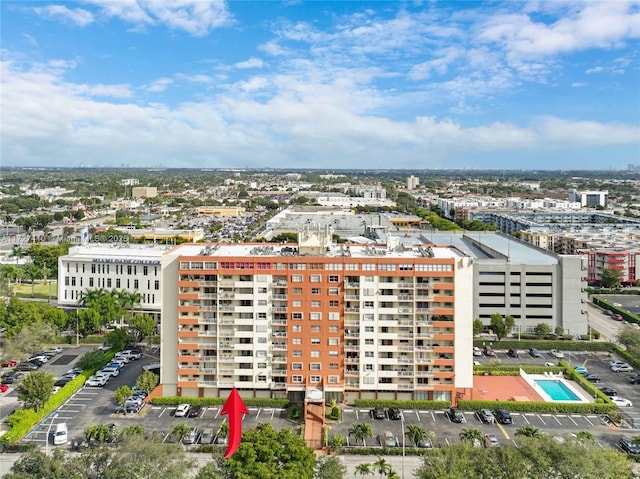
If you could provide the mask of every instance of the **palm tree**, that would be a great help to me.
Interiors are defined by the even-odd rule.
[[[41,269],[43,280],[46,284],[48,279],[51,272],[50,268],[46,266],[45,266],[41,268]],[[49,282],[49,295],[48,300],[50,303],[51,299],[51,282]]]
[[[11,281],[16,277],[17,273],[17,267],[11,264],[4,264],[0,266],[0,273],[3,278],[7,280],[7,295],[10,296],[11,292]]]
[[[131,425],[124,427],[121,431],[120,436],[123,438],[128,438],[136,436],[141,437],[144,433],[144,427],[140,425],[136,424],[135,425]]]
[[[177,438],[178,441],[182,441],[184,437],[190,434],[191,429],[188,425],[183,423],[178,423],[180,424],[173,425],[170,430],[170,435]]]
[[[30,263],[24,267],[24,272],[26,277],[30,279],[32,291],[31,297],[35,297],[35,279],[42,277],[42,272],[40,268],[36,265],[32,263]]]
[[[370,463],[364,463],[357,465],[355,468],[355,475],[361,475],[363,478],[366,474],[367,476],[373,474]]]
[[[465,429],[459,434],[460,440],[474,444],[478,441],[478,442],[482,441],[483,436],[481,430],[474,428]]]
[[[435,441],[435,432],[428,430],[420,425],[412,424],[407,425],[407,435],[409,439],[413,444],[417,446],[420,442],[429,441],[432,445]]]
[[[364,446],[366,437],[372,438],[372,432],[371,425],[367,423],[360,423],[358,424],[354,424],[349,430],[348,435],[353,436],[356,441],[356,444],[361,441]]]
[[[515,434],[518,436],[531,437],[539,437],[540,435],[540,430],[535,426],[521,426],[523,427],[518,428]]]
[[[386,459],[380,456],[377,456],[378,460],[375,462],[373,464],[374,471],[378,472],[380,475],[380,477],[389,476],[393,473],[395,473],[392,468],[390,464],[386,460]]]
[[[595,435],[591,432],[587,430],[582,430],[584,431],[579,431],[575,433],[575,437],[577,441],[584,442],[588,442],[595,443],[596,439]]]
[[[102,443],[107,441],[111,436],[111,428],[106,424],[98,424],[89,426],[85,430],[85,436],[88,442],[93,442],[91,441]]]
[[[16,265],[18,265],[20,259],[26,255],[25,251],[22,247],[18,245],[14,245],[12,249],[12,251],[11,256],[16,258]]]
[[[97,302],[101,298],[110,293],[105,289],[100,288],[96,289],[88,289],[81,292],[77,303],[81,306],[86,307],[92,303]]]

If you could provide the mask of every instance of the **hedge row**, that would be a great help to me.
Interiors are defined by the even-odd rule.
[[[157,397],[151,399],[151,403],[155,405],[174,405],[183,404],[207,406],[222,405],[224,404],[227,398],[186,397],[178,396],[167,396],[165,397]],[[246,406],[259,407],[287,408],[290,403],[288,399],[254,398],[242,398]]]
[[[543,340],[524,340],[520,341],[511,339],[504,339],[497,341],[491,341],[491,348],[501,350],[514,349],[524,353],[530,348],[535,348],[542,352],[554,349],[566,351],[606,351],[611,352],[615,350],[615,345],[609,342],[593,341],[594,342],[584,341]],[[490,341],[474,339],[474,346],[481,347]]]
[[[615,410],[617,406],[603,402],[589,403],[576,403],[512,401],[467,400],[461,399],[457,402],[459,410],[476,411],[482,409],[505,409],[509,411],[528,412],[557,413],[568,413],[585,414],[589,413],[606,414],[613,409]]]
[[[636,368],[640,368],[640,359],[634,356],[633,356],[626,351],[616,346],[615,351],[619,356],[620,356],[628,363]]]
[[[497,365],[495,366],[488,365],[474,366],[474,375],[506,376],[518,376],[520,373],[520,368],[529,374],[543,374],[548,371],[555,373],[563,372],[566,368],[561,366],[529,366],[507,365]]]
[[[597,305],[606,309],[610,310],[614,313],[618,313],[627,321],[633,323],[640,324],[640,316],[637,315],[621,307],[615,305],[609,301],[603,298],[597,296],[593,296],[593,302]]]
[[[400,442],[400,447],[342,447],[338,449],[332,449],[335,454],[351,455],[388,456],[399,456],[403,455],[403,449]],[[431,449],[425,448],[416,448],[409,445],[405,444],[404,455],[423,455]]]
[[[416,400],[386,400],[364,399],[355,399],[354,403],[356,407],[370,408],[379,407],[395,407],[409,409],[419,409],[436,410],[448,408],[452,404],[448,401],[438,401]]]
[[[19,440],[26,435],[29,431],[70,398],[79,388],[83,386],[87,377],[83,374],[80,375],[68,383],[55,394],[50,397],[37,412],[33,409],[20,409],[16,411],[7,418],[7,423],[11,426],[10,430],[0,437],[0,443],[5,445]]]

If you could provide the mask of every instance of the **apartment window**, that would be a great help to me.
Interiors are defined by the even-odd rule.
[[[329,357],[337,357],[339,356],[339,352],[335,350],[331,350],[330,352],[329,350]]]
[[[321,320],[322,318],[322,313],[318,312],[311,312],[310,315],[310,320]]]
[[[302,326],[300,325],[294,325],[292,329],[294,333],[295,332],[302,332]]]
[[[260,320],[265,320],[267,319],[267,315],[266,312],[258,312],[257,315],[257,319]]]
[[[297,345],[301,345],[302,343],[302,339],[300,338],[293,338],[292,340],[292,344]]]
[[[147,276],[148,274],[148,266],[144,265],[146,266],[143,266],[143,276]]]
[[[332,321],[336,321],[340,319],[340,314],[337,312],[329,312],[328,315],[328,320]]]
[[[330,275],[329,278],[329,282],[332,283],[338,283],[339,281],[339,276],[335,275]]]
[[[320,338],[311,338],[311,344],[320,344]]]
[[[329,365],[329,369],[334,370],[340,369],[339,368],[339,364],[337,363],[330,363]]]
[[[91,289],[94,285],[94,279],[95,278],[91,277],[89,279],[89,286]],[[65,280],[69,279],[67,278],[65,278]],[[65,283],[69,283],[66,281],[65,281]],[[67,286],[69,285],[67,284],[66,284]]]
[[[294,383],[302,383],[303,377],[300,375],[294,375],[292,376],[291,377],[291,382]]]
[[[364,384],[374,384],[374,377],[370,376],[369,377],[365,376],[366,377],[362,378]]]
[[[339,327],[337,326],[329,326],[329,332],[332,333],[338,333],[339,331]]]
[[[258,375],[257,378],[257,382],[262,383],[266,383],[266,379],[267,379],[265,375]]]
[[[379,266],[379,270],[382,271],[395,271],[396,269],[396,265],[394,264],[380,264]]]
[[[292,303],[293,307],[302,307],[302,301],[300,300],[294,300]]]
[[[339,288],[328,288],[328,294],[331,295],[339,295]]]
[[[365,339],[365,345],[374,345],[374,340],[372,339]]]
[[[329,306],[332,307],[339,307],[339,301],[335,300],[331,300],[330,302],[329,300]]]
[[[372,301],[365,301],[363,305],[364,308],[373,308],[374,306],[374,302]]]
[[[374,364],[365,364],[364,366],[364,370],[367,371],[372,371],[374,370],[373,365]]]
[[[294,370],[302,370],[303,364],[304,363],[298,362],[293,362],[291,365],[291,369]]]
[[[328,383],[333,384],[337,384],[339,381],[339,376],[334,375],[330,375],[329,377],[328,375]]]
[[[310,378],[310,382],[313,383],[319,383],[321,381],[321,377],[318,375],[311,375]]]
[[[323,268],[323,264],[321,263],[310,263],[309,265],[309,269],[314,270],[322,270]]]
[[[315,283],[319,283],[321,280],[321,276],[319,275],[310,275],[310,282]]]
[[[267,363],[265,362],[261,362],[257,364],[257,367],[260,368],[265,368],[267,367]]]
[[[374,326],[365,326],[365,332],[369,333],[373,333],[374,331]]]
[[[326,265],[326,269],[329,270],[342,270],[342,264],[338,263],[337,264],[327,263]]]
[[[321,354],[321,352],[317,350],[312,350],[310,355],[311,355],[312,358],[319,358]]]
[[[91,273],[94,274],[96,273],[96,266],[97,265],[93,264],[91,266]]]
[[[349,263],[347,264],[345,269],[349,271],[357,271],[359,266],[357,263]]]
[[[292,289],[294,295],[295,294],[302,294],[302,288],[297,287]]]
[[[134,289],[139,289],[139,281],[138,279],[134,279]]]
[[[311,289],[311,294],[314,295],[320,295],[321,293],[321,288],[317,288],[315,287]]]
[[[365,357],[368,358],[372,358],[374,357],[374,353],[371,351],[365,351]]]
[[[294,350],[293,353],[293,357],[302,357],[302,350]]]
[[[399,267],[400,271],[409,271],[413,270],[413,265],[409,264],[400,264]]]
[[[339,338],[333,337],[329,338],[328,339],[328,345],[331,346],[335,346],[339,345]]]
[[[362,269],[365,271],[375,271],[376,269],[376,265],[374,264],[362,264]]]
[[[303,313],[301,312],[295,312],[293,313],[292,314],[292,320],[302,320],[303,318]]]
[[[321,306],[321,302],[316,300],[317,301],[311,301],[311,307],[316,308],[320,308]]]
[[[321,326],[312,326],[311,328],[311,332],[319,333],[321,328],[319,327]]]
[[[313,371],[317,371],[321,370],[321,363],[310,363],[309,368]]]
[[[303,279],[302,275],[292,275],[292,282],[296,283],[300,283],[304,280]]]
[[[76,286],[76,277],[74,276],[72,277],[71,278],[71,286]]]

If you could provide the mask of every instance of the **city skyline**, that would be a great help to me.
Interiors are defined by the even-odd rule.
[[[66,167],[224,168],[499,169],[621,169],[640,161],[640,74],[638,58],[640,33],[640,1],[599,2],[237,2],[205,1],[163,2],[94,0],[83,2],[2,2],[1,166]]]

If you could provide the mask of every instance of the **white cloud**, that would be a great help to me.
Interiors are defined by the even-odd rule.
[[[581,88],[587,86],[587,83],[585,82],[574,82],[570,85],[574,88]]]
[[[585,70],[586,75],[587,74],[590,74],[599,73],[604,71],[604,69],[602,66],[598,66]]]
[[[156,80],[149,85],[144,88],[147,91],[155,93],[159,93],[165,91],[173,82],[173,80],[169,78],[161,78]]]
[[[454,61],[460,57],[462,53],[460,49],[456,47],[450,47],[445,49],[435,52],[436,59],[423,62],[414,66],[409,73],[409,78],[415,80],[421,80],[429,78],[433,72],[443,76],[448,71],[449,67]]]
[[[35,13],[43,17],[57,19],[70,22],[80,27],[84,27],[94,22],[94,18],[92,13],[84,9],[71,9],[62,5],[50,5],[43,7],[37,7],[33,9]]]
[[[265,65],[264,64],[262,60],[258,58],[253,57],[245,61],[236,63],[234,66],[239,69],[244,69],[261,68]]]

